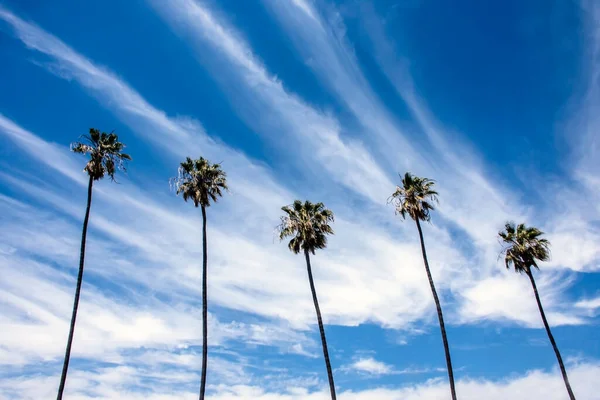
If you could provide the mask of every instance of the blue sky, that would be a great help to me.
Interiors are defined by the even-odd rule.
[[[292,254],[273,237],[282,206],[297,198],[323,202],[336,213],[335,237],[312,261],[340,399],[436,399],[449,397],[443,351],[414,225],[395,216],[386,200],[405,171],[436,179],[441,203],[424,230],[431,266],[442,299],[460,399],[564,399],[566,394],[527,279],[504,269],[496,233],[507,219],[540,226],[552,243],[552,258],[535,277],[578,398],[598,398],[600,297],[600,146],[600,7],[593,2],[474,2],[273,0],[237,1],[156,0],[87,2],[0,1],[0,264],[1,268],[0,397],[8,399],[51,398],[57,387],[70,316],[87,182],[82,170],[85,160],[69,152],[69,144],[92,127],[117,132],[134,159],[116,184],[101,182],[94,191],[85,280],[67,389],[69,397],[83,399],[195,399],[199,378],[201,335],[200,306],[201,215],[174,195],[168,184],[182,158],[203,156],[224,165],[232,192],[209,210],[210,349],[208,390],[212,399],[326,399],[327,383],[303,259]]]

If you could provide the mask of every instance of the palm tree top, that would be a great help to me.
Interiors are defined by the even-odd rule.
[[[545,233],[534,227],[528,227],[523,223],[516,225],[512,222],[507,222],[503,231],[499,231],[499,235],[505,245],[501,254],[505,254],[505,264],[508,269],[512,267],[519,273],[529,273],[531,266],[539,269],[536,261],[547,261],[550,257],[550,243],[547,239],[540,237]]]
[[[183,198],[186,202],[191,199],[196,207],[200,206],[209,207],[211,202],[217,202],[218,197],[222,197],[224,191],[228,190],[226,173],[221,168],[221,164],[213,164],[202,157],[194,160],[187,156],[185,161],[180,163],[178,170],[178,176],[172,179],[177,195],[182,194]]]
[[[297,255],[302,250],[308,251],[315,255],[315,249],[322,249],[326,247],[327,243],[327,235],[335,234],[329,223],[334,222],[334,215],[332,211],[326,208],[322,202],[312,203],[308,200],[304,202],[296,199],[293,204],[281,208],[285,215],[281,217],[281,222],[278,228],[280,241],[292,237],[288,244],[288,248]]]
[[[395,191],[390,197],[388,201],[394,205],[397,213],[405,219],[407,215],[415,220],[430,221],[430,212],[434,210],[433,203],[438,201],[438,193],[433,188],[435,183],[432,179],[417,177],[407,172],[402,179],[402,186],[397,186]]]
[[[90,159],[83,170],[94,180],[101,180],[106,174],[114,181],[114,175],[117,170],[126,170],[125,162],[132,159],[129,155],[121,152],[126,146],[121,142],[119,142],[118,137],[114,132],[108,133],[99,131],[98,129],[90,128],[88,134],[82,136],[84,140],[80,142],[75,142],[71,144],[71,150],[76,153],[83,154],[90,154]]]

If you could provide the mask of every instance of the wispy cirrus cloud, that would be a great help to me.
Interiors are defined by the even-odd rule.
[[[325,85],[332,91],[362,125],[361,138],[374,149],[387,167],[401,171],[409,170],[435,179],[440,183],[438,189],[442,200],[439,209],[443,217],[465,231],[478,246],[477,250],[482,252],[478,270],[494,267],[489,261],[496,245],[495,234],[499,226],[507,219],[524,217],[528,211],[509,200],[514,197],[509,189],[487,177],[483,167],[473,156],[473,152],[454,138],[447,137],[432,119],[429,111],[418,101],[405,65],[392,58],[391,49],[381,31],[372,30],[374,54],[388,77],[401,92],[402,97],[421,129],[416,135],[405,132],[391,112],[377,96],[362,72],[352,47],[345,34],[346,30],[343,19],[333,6],[324,6],[320,19],[309,18],[294,3],[265,0],[265,5],[279,21],[282,28],[292,40],[298,52],[311,61],[308,65]],[[317,15],[319,6],[306,4]],[[411,88],[410,93],[404,88]]]
[[[297,96],[283,89],[281,83],[272,77],[239,34],[201,2],[189,0],[184,0],[168,5],[156,2],[151,2],[163,17],[172,24],[173,28],[191,43],[199,57],[212,59],[213,54],[225,57],[227,64],[219,65],[218,76],[232,76],[246,86],[245,91],[265,101],[272,113],[253,113],[249,125],[261,119],[256,116],[267,115],[267,121],[272,121],[272,115],[281,115],[285,124],[293,124],[291,131],[295,137],[300,137],[314,126],[314,136],[323,136],[320,125],[309,118],[298,119],[297,115],[320,116],[319,112],[299,101]],[[324,24],[313,9],[308,15],[305,10],[312,10],[312,6],[304,1],[300,10],[306,17],[306,25],[294,19],[296,25],[303,26],[301,33],[318,42],[312,51],[312,41],[308,47],[314,63],[321,63],[325,66],[327,82],[337,83],[340,79],[348,83],[348,92],[340,92],[340,96],[353,102],[362,101],[352,108],[357,118],[365,118],[364,126],[375,130],[385,137],[403,139],[402,135],[392,135],[388,133],[398,133],[389,115],[374,98],[359,70],[353,63],[342,63],[353,57],[344,57],[344,47],[329,51],[329,37]],[[485,268],[464,268],[471,264],[466,261],[463,254],[453,253],[456,269],[460,263],[464,279],[444,279],[458,270],[440,265],[440,260],[451,260],[447,256],[434,260],[438,265],[437,278],[453,287],[463,285],[473,279],[466,274],[487,275]],[[407,142],[393,146],[386,142],[388,153],[395,148],[402,149],[402,156],[397,156],[397,160],[414,157],[421,160],[417,163],[425,168],[429,164],[420,157]],[[384,190],[373,191],[365,185],[366,181],[361,180],[359,185],[352,185],[352,190],[379,194],[371,197],[377,205],[374,209],[383,206]],[[447,231],[436,228],[434,242],[452,241]],[[274,2],[273,8],[281,7],[292,14],[297,6],[290,3]],[[413,241],[414,232],[406,233],[404,226],[399,233],[399,239]],[[325,153],[334,154],[340,153],[328,143],[319,143]],[[371,170],[374,165],[366,165],[361,161],[362,157],[352,157],[347,160]],[[336,164],[333,174],[347,174],[346,165]],[[231,94],[233,101],[239,100],[241,87],[237,84]],[[279,130],[269,126],[270,137],[279,137]],[[495,226],[492,235],[485,243],[495,243]],[[488,262],[477,262],[478,267],[489,266]],[[330,72],[331,65],[340,67]],[[489,218],[479,218],[479,221],[489,221]],[[472,188],[472,181],[464,185]],[[393,188],[393,184],[387,183],[386,187]],[[341,83],[340,90],[347,86]],[[320,159],[323,164],[329,161]],[[494,250],[493,261],[497,254]],[[317,28],[323,25],[323,30]]]
[[[580,61],[582,73],[571,99],[570,111],[567,122],[559,125],[564,129],[561,133],[570,147],[565,159],[565,166],[568,170],[568,180],[561,178],[556,179],[542,191],[543,198],[548,199],[548,203],[542,208],[547,219],[546,223],[548,236],[553,244],[551,266],[555,268],[566,266],[576,271],[595,272],[600,270],[600,202],[599,190],[600,156],[600,142],[598,138],[600,130],[600,118],[597,111],[600,106],[600,7],[596,2],[583,0],[579,2],[583,22],[582,33],[583,52]]]
[[[301,175],[317,187],[288,187],[285,178],[235,149],[212,139],[197,119],[171,116],[155,107],[114,72],[93,62],[58,38],[0,6],[0,18],[33,53],[49,59],[39,64],[59,78],[71,80],[128,126],[137,138],[165,151],[166,164],[176,165],[183,156],[200,154],[223,162],[234,192],[210,210],[211,272],[211,346],[216,348],[214,398],[324,398],[323,382],[304,370],[293,373],[223,349],[269,348],[269,352],[315,358],[316,342],[306,329],[315,323],[302,261],[290,256],[284,246],[275,246],[272,234],[280,206],[307,192],[333,206],[338,217],[329,249],[316,258],[318,285],[327,323],[353,326],[367,322],[402,329],[433,318],[431,302],[413,226],[383,223],[393,212],[384,208],[385,197],[393,188],[393,169],[410,168],[438,179],[445,204],[440,207],[445,220],[427,227],[427,241],[445,304],[451,304],[449,322],[471,324],[484,320],[507,321],[528,327],[539,326],[539,316],[531,299],[523,303],[523,293],[531,289],[518,276],[492,272],[497,254],[494,238],[497,223],[511,216],[523,217],[529,212],[508,202],[505,187],[487,177],[484,167],[471,157],[458,164],[459,152],[440,155],[447,143],[443,131],[414,92],[414,103],[406,100],[439,157],[428,157],[400,127],[366,82],[343,34],[343,20],[331,24],[311,1],[266,2],[285,24],[299,12],[302,18],[286,27],[311,57],[310,66],[361,124],[361,129],[350,132],[342,118],[312,106],[271,74],[239,32],[208,6],[191,0],[177,0],[168,5],[155,1],[150,3],[193,47],[205,64],[219,62],[219,71],[211,70],[238,109],[239,116],[267,142],[277,145]],[[198,304],[199,216],[167,190],[167,182],[152,175],[139,180],[124,178],[121,186],[97,185],[84,299],[89,315],[81,321],[80,358],[96,362],[93,368],[74,373],[73,394],[83,398],[193,398],[195,389],[181,384],[196,381],[198,320],[194,312]],[[10,282],[0,284],[0,302],[9,306],[0,321],[12,328],[0,335],[0,355],[15,365],[34,365],[38,362],[55,362],[63,350],[82,210],[85,180],[80,171],[83,161],[69,154],[67,149],[44,140],[52,131],[32,132],[0,114],[0,137],[17,145],[34,165],[45,165],[37,177],[25,164],[0,177],[0,182],[18,196],[2,195],[1,202],[12,211],[2,217],[0,257],[3,269],[11,269]],[[532,371],[523,378],[500,382],[463,380],[460,385],[467,397],[478,398],[492,391],[500,397],[533,396],[535,385],[544,385],[549,397],[561,392],[559,375]],[[539,285],[552,325],[589,323],[589,306],[568,309],[574,302],[564,296],[573,276],[560,272],[541,275]],[[447,389],[437,381],[401,389],[344,391],[343,398],[439,398]],[[12,397],[49,397],[56,379],[31,375],[0,385],[0,394]],[[373,375],[409,373],[412,369],[365,358],[347,364]],[[575,379],[585,393],[596,390],[586,379],[597,371],[597,365],[583,364],[575,368]],[[454,223],[477,240],[476,251],[457,246]],[[592,260],[597,256],[588,241],[579,253]],[[558,269],[571,262],[565,252],[556,263]],[[103,368],[103,361],[118,365]]]
[[[221,158],[227,169],[234,195],[224,200],[222,208],[214,211],[219,217],[211,227],[215,263],[229,266],[234,269],[221,269],[223,275],[213,274],[211,279],[215,286],[213,297],[217,304],[236,309],[288,320],[304,326],[314,320],[302,270],[298,268],[296,260],[287,256],[285,246],[273,246],[272,228],[277,221],[275,216],[280,205],[290,202],[295,196],[274,182],[264,170],[233,150],[211,142],[197,123],[186,119],[185,126],[152,107],[136,92],[108,71],[98,67],[47,33],[11,15],[9,20],[27,45],[53,57],[53,62],[117,114],[143,139],[169,143],[173,153],[181,157],[195,151],[211,158]],[[322,301],[329,310],[327,317],[330,321],[343,324],[357,324],[363,321],[376,321],[394,326],[403,325],[422,317],[430,303],[418,255],[418,248],[408,244],[398,245],[391,236],[372,225],[365,225],[364,219],[350,220],[339,214],[336,223],[338,235],[331,240],[332,255],[324,254],[320,283],[323,292]],[[188,289],[199,278],[193,262],[182,260],[183,252],[164,255],[163,248],[196,249],[194,237],[199,237],[198,227],[181,214],[175,213],[152,200],[142,200],[145,190],[123,185],[120,191],[111,190],[107,198],[119,202],[121,223],[117,226],[96,216],[96,221],[109,235],[154,257],[158,274],[170,282],[175,278]],[[15,134],[14,124],[4,118],[10,137],[32,155],[43,154],[49,144],[22,130]],[[247,221],[242,230],[243,237],[225,233],[220,229],[238,228],[241,220]],[[168,265],[181,266],[174,275],[163,268],[166,260]],[[54,161],[50,166],[63,171],[70,168]],[[395,267],[400,258],[406,266],[401,272]],[[263,276],[277,283],[265,287]],[[187,226],[190,230],[184,234],[175,226]],[[359,238],[368,233],[372,240],[367,243]],[[147,229],[140,225],[140,221],[148,221]],[[22,144],[33,141],[38,147]],[[407,287],[405,291],[398,290],[398,285]],[[178,137],[188,137],[190,143]],[[361,295],[357,296],[357,282]],[[228,257],[237,259],[233,264]],[[236,248],[233,254],[228,248]],[[259,225],[251,221],[262,221]]]
[[[115,113],[142,138],[170,149],[173,155],[180,157],[192,151],[225,160],[236,195],[224,202],[223,211],[215,211],[220,216],[229,215],[216,223],[225,229],[239,223],[240,218],[250,218],[254,221],[274,220],[278,207],[295,197],[281,185],[277,184],[268,171],[254,164],[239,152],[210,140],[199,123],[190,119],[173,119],[150,105],[134,90],[108,70],[97,66],[50,34],[4,10],[1,15],[15,30],[18,36],[27,46],[52,57],[52,73],[58,68]],[[401,245],[387,232],[370,224],[365,225],[365,219],[344,219],[344,213],[338,221],[338,236],[332,240],[332,251],[325,255],[322,271],[323,302],[330,311],[332,323],[355,324],[365,321],[376,321],[394,326],[405,325],[426,315],[431,303],[423,279],[418,248],[414,244],[413,231]],[[247,255],[240,266],[241,270],[248,270],[248,262],[257,273],[218,275],[212,278],[217,285],[216,302],[233,308],[280,318],[292,318],[295,323],[313,321],[310,305],[306,298],[301,269],[274,267],[290,263],[294,260],[282,261],[283,249],[277,250],[276,262],[272,250],[265,251],[267,243],[272,244],[271,226],[248,224],[243,231],[253,239],[236,238],[215,229],[216,242],[228,247],[233,243]],[[191,21],[196,33],[207,29],[222,36],[228,57],[242,57],[237,61],[246,70],[258,75],[258,79],[266,79],[265,86],[279,88],[246,48],[204,8],[193,2],[185,1],[172,7],[182,12],[189,9],[202,16],[201,23]],[[460,279],[441,279],[467,263],[464,255],[454,250],[451,238],[443,230],[432,229],[432,257],[438,268],[434,272],[444,285],[473,286],[470,274],[463,274]],[[144,250],[158,258],[160,247],[180,248],[182,242],[171,244],[153,234],[161,246],[152,246],[139,232],[103,223],[104,229],[116,238]],[[159,204],[137,200],[144,192],[134,188],[131,193],[116,196],[137,210],[166,218],[157,226],[168,228],[175,220],[194,230],[184,217],[177,217],[161,208]],[[264,275],[285,282],[298,282],[291,291],[288,283],[265,288],[260,278]],[[176,275],[184,280],[197,277],[191,268]],[[291,314],[287,307],[278,304],[297,304],[300,308]],[[279,90],[279,95],[295,103],[295,97]],[[362,296],[356,296],[356,282],[361,282]],[[368,244],[359,240],[366,233],[372,239]],[[403,270],[396,268],[396,260],[403,260]],[[187,265],[175,257],[169,262]],[[7,130],[14,133],[15,128],[6,122]],[[273,302],[273,296],[289,300]],[[316,111],[308,109],[312,116]],[[366,264],[377,267],[365,268]]]
[[[331,6],[322,6],[321,19],[305,18],[306,13],[289,3],[266,0],[265,4],[279,20],[283,28],[293,39],[299,52],[311,60],[309,65],[326,85],[330,87],[363,124],[368,133],[378,133],[383,136],[404,137],[404,148],[409,155],[422,152],[422,157],[412,160],[412,167],[440,181],[439,191],[442,199],[439,208],[444,217],[463,229],[478,246],[477,263],[480,273],[489,274],[485,269],[495,267],[490,261],[497,256],[496,232],[505,220],[523,220],[540,225],[547,230],[555,249],[550,267],[592,271],[598,268],[600,257],[597,245],[599,231],[578,213],[581,208],[594,209],[593,202],[572,199],[577,188],[550,185],[539,188],[543,193],[541,197],[550,200],[547,204],[537,205],[516,202],[520,195],[502,182],[495,181],[489,177],[484,165],[466,141],[455,133],[445,131],[419,94],[411,77],[408,62],[397,55],[372,4],[364,3],[358,4],[361,23],[370,40],[373,58],[406,105],[424,136],[418,137],[405,133],[391,117],[384,106],[376,97],[362,74],[351,45],[346,39],[344,24],[340,14]],[[591,60],[597,59],[597,20],[594,16],[595,8],[587,4],[592,9],[590,15]],[[597,73],[592,60],[590,77],[584,110],[595,108],[589,102],[594,96]],[[579,157],[588,160],[593,159],[594,144],[588,140]],[[594,130],[588,118],[585,130],[575,129],[575,138],[589,137]],[[557,199],[563,210],[561,219],[551,214]],[[311,8],[313,15],[319,15],[320,2],[303,5]],[[375,114],[361,112],[364,110],[376,110]],[[383,121],[388,121],[385,127],[378,126]],[[583,173],[579,168],[574,175]],[[421,144],[428,150],[424,153]]]
[[[294,42],[297,50],[311,60],[308,64],[325,85],[330,88],[363,125],[369,134],[376,133],[383,137],[381,144],[391,143],[387,137],[404,138],[413,168],[439,180],[440,210],[443,216],[466,232],[477,246],[475,254],[469,252],[467,257],[476,267],[468,271],[478,275],[477,279],[455,281],[452,285],[460,298],[460,319],[475,321],[494,315],[494,319],[517,320],[528,326],[541,326],[534,307],[528,307],[527,312],[519,306],[518,293],[525,289],[526,284],[503,272],[491,261],[498,258],[497,231],[505,220],[523,220],[547,228],[549,238],[554,245],[552,261],[547,266],[559,270],[566,268],[576,271],[596,271],[600,262],[598,228],[589,223],[589,218],[598,218],[597,212],[580,215],[580,209],[594,210],[593,201],[572,198],[578,190],[569,187],[550,185],[542,189],[548,204],[518,204],[515,200],[520,196],[504,184],[490,179],[483,165],[466,142],[452,132],[446,132],[420,97],[408,69],[408,63],[397,56],[371,4],[360,4],[360,18],[370,39],[373,57],[384,74],[393,85],[425,136],[421,138],[406,134],[390,116],[386,108],[376,97],[362,74],[351,45],[346,38],[344,22],[333,6],[318,2],[304,5],[312,8],[312,16],[322,14],[321,18],[306,18],[306,13],[289,3],[266,0],[265,4]],[[573,283],[573,276],[552,272],[541,277],[545,282],[545,302],[557,304],[554,300]],[[559,323],[583,323],[581,317],[562,314],[552,318]],[[427,149],[420,159],[411,154],[420,152],[424,142]],[[554,212],[558,200],[564,212],[558,217]],[[587,156],[593,152],[594,144],[589,143],[584,151]],[[574,137],[590,137],[586,132],[578,132]],[[596,75],[592,72],[590,88],[597,88],[593,83]],[[597,18],[591,17],[593,27],[597,27]],[[592,45],[592,55],[598,51]],[[537,208],[533,213],[530,208]]]
[[[584,38],[587,50],[583,55],[582,63],[585,74],[583,89],[580,100],[575,103],[576,114],[566,133],[574,147],[575,153],[574,162],[576,169],[576,174],[591,191],[597,193],[600,183],[597,178],[600,167],[600,142],[597,137],[600,129],[600,119],[597,114],[597,110],[600,104],[600,7],[595,1],[581,0],[581,6],[585,17]]]
[[[415,93],[411,92],[414,100],[409,106],[432,141],[436,142],[435,148],[440,153],[440,157],[419,156],[418,148],[408,144],[411,140],[396,125],[389,113],[377,99],[364,78],[344,38],[342,21],[334,18],[337,25],[329,26],[309,2],[299,4],[267,1],[267,5],[281,21],[284,28],[294,40],[299,51],[311,60],[310,65],[339,98],[351,103],[347,106],[370,132],[377,132],[383,139],[378,143],[389,146],[388,138],[404,138],[402,150],[406,152],[411,163],[422,171],[427,171],[444,183],[439,190],[443,199],[440,208],[444,217],[466,230],[478,246],[475,253],[467,250],[462,256],[461,280],[456,277],[457,270],[447,269],[449,286],[459,293],[477,293],[482,295],[465,298],[461,312],[468,313],[474,302],[483,302],[477,310],[485,310],[494,300],[486,296],[480,287],[492,281],[512,289],[507,292],[516,294],[521,284],[497,270],[498,246],[496,235],[498,228],[508,219],[523,219],[528,212],[526,207],[518,206],[508,199],[517,197],[503,186],[487,178],[483,168],[475,158],[462,156],[460,152],[468,153],[467,148],[458,146],[458,154],[441,144],[447,139],[424,105],[418,102]],[[208,46],[236,61],[230,66],[232,74],[250,74],[249,82],[267,79],[268,84],[277,84],[263,68],[247,68],[244,64],[262,65],[241,38],[239,33],[233,32],[202,3],[193,1],[185,1],[167,9],[158,7],[161,14],[168,20],[180,21],[172,15],[189,16],[199,11],[206,19],[189,19],[184,34],[199,49]],[[544,279],[549,294],[546,301],[556,304],[552,299],[568,287],[561,285],[552,287],[558,280],[553,276]],[[521,314],[518,310],[510,312],[505,309],[489,309],[491,315],[510,320],[516,314]],[[538,320],[530,312],[527,318],[529,326],[538,326]],[[277,102],[278,112],[289,113],[286,102]],[[476,320],[484,317],[478,311],[472,315],[466,315],[464,320]],[[577,270],[577,264],[559,256],[559,261]],[[559,318],[565,323],[582,323],[580,318]],[[262,88],[250,84],[248,89],[254,93],[261,92]],[[209,35],[215,28],[221,36]],[[237,63],[238,57],[242,57],[245,63]],[[516,317],[522,324],[524,317]],[[232,48],[245,50],[231,52]],[[365,136],[365,142],[374,141]],[[252,72],[261,71],[256,77]],[[472,274],[468,279],[463,274]]]
[[[240,109],[240,114],[247,124],[282,148],[285,153],[297,153],[289,161],[295,164],[298,169],[311,171],[318,179],[322,169],[326,170],[330,178],[362,196],[379,204],[384,202],[392,185],[389,177],[359,141],[342,137],[342,128],[335,117],[315,109],[283,87],[283,83],[270,73],[248,45],[234,29],[218,18],[204,4],[191,0],[178,0],[168,4],[158,1],[149,1],[178,33],[189,39],[197,51],[198,57],[205,57],[205,52],[199,50],[207,45],[232,68],[222,69],[220,63],[215,71],[243,84],[231,87],[231,100]],[[313,170],[316,158],[320,167]]]
[[[487,198],[465,195],[484,207],[478,207],[482,214],[466,212],[457,216],[463,221],[458,224],[468,230],[468,226],[481,228],[480,219],[482,215],[493,216],[493,225],[497,226],[502,218],[526,220],[539,225],[546,231],[553,245],[553,256],[549,266],[559,269],[566,268],[576,271],[596,271],[600,263],[600,250],[596,244],[600,238],[600,232],[588,221],[598,219],[600,215],[597,210],[584,216],[579,211],[583,209],[594,210],[594,204],[581,196],[576,185],[559,178],[560,183],[538,177],[541,182],[533,183],[534,190],[540,190],[540,198],[549,200],[541,204],[529,204],[518,206],[507,198],[519,196],[508,188],[488,180],[483,171],[481,161],[476,159],[468,144],[454,132],[446,132],[419,94],[410,74],[407,61],[398,56],[385,32],[385,27],[371,4],[363,3],[360,7],[360,19],[374,49],[373,56],[380,68],[392,84],[439,155],[447,160],[453,173],[467,177],[478,192],[483,188]],[[589,75],[584,84],[583,106],[577,108],[575,123],[570,125],[568,135],[576,144],[573,154],[579,160],[585,160],[570,171],[569,175],[576,180],[583,176],[590,176],[591,160],[595,160],[596,147],[593,132],[598,130],[593,119],[594,100],[598,98],[598,55],[600,50],[598,8],[585,1],[581,4],[587,12],[588,50],[585,56],[591,62],[586,62]],[[498,213],[489,208],[494,199],[500,204],[505,204],[505,209],[516,209],[516,215]],[[475,203],[465,203],[464,211],[478,209]],[[482,240],[476,235],[474,240]],[[444,203],[448,202],[446,193]],[[591,192],[586,196],[594,196]]]

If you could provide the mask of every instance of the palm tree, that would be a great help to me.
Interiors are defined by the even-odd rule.
[[[309,253],[315,254],[315,250],[325,248],[327,244],[327,235],[335,233],[329,224],[335,220],[332,211],[326,209],[323,203],[312,203],[308,200],[303,203],[297,199],[292,205],[281,207],[285,215],[281,217],[281,223],[278,227],[280,241],[291,236],[288,247],[295,255],[303,251],[306,261],[308,277],[320,332],[324,357],[326,365],[331,396],[332,400],[336,399],[335,387],[323,323],[313,278]]]
[[[114,176],[117,170],[125,170],[125,161],[132,159],[128,154],[122,153],[125,145],[118,141],[118,136],[112,132],[108,134],[91,127],[88,135],[83,135],[84,142],[76,142],[71,145],[71,150],[76,153],[83,154],[89,154],[90,158],[84,169],[89,177],[87,196],[87,205],[83,224],[82,233],[79,268],[75,296],[69,333],[57,399],[62,399],[66,381],[76,321],[83,276],[86,240],[92,197],[93,182],[101,179],[108,175],[112,181],[115,181]]]
[[[202,230],[203,238],[203,259],[202,282],[202,304],[203,338],[202,363],[200,392],[199,399],[203,400],[205,395],[207,364],[207,356],[208,352],[207,341],[208,334],[207,329],[207,314],[208,310],[207,303],[207,236],[206,229],[207,223],[206,208],[210,206],[212,202],[217,202],[218,198],[222,196],[224,190],[228,190],[226,174],[221,168],[220,164],[212,164],[207,160],[201,157],[194,161],[188,156],[185,161],[180,164],[177,177],[172,179],[175,187],[177,195],[182,194],[184,201],[191,199],[195,207],[200,206],[202,212],[203,224]]]
[[[531,283],[544,326],[557,358],[564,382],[569,396],[571,400],[576,400],[570,385],[565,367],[560,353],[547,321],[532,272],[532,266],[538,269],[537,261],[548,261],[550,253],[549,248],[550,244],[548,240],[540,237],[544,233],[535,227],[528,227],[523,224],[516,225],[511,222],[507,222],[503,231],[498,233],[505,245],[501,253],[505,255],[505,265],[509,270],[512,266],[517,273],[524,273],[528,276]]]
[[[432,203],[437,201],[438,192],[433,191],[434,181],[427,178],[422,178],[414,176],[407,172],[402,179],[402,187],[397,186],[395,191],[392,195],[389,200],[396,207],[396,213],[401,215],[404,220],[407,215],[415,221],[419,235],[424,264],[432,293],[436,307],[444,347],[452,399],[456,400],[456,395],[453,371],[449,347],[444,322],[442,310],[429,266],[420,221],[430,221],[430,213],[434,208]]]

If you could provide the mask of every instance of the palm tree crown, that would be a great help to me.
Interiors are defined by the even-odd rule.
[[[85,154],[90,154],[90,159],[83,170],[94,180],[101,180],[106,174],[114,181],[114,175],[117,170],[125,170],[125,161],[131,160],[130,155],[121,152],[125,148],[124,144],[118,141],[118,137],[114,132],[109,133],[101,132],[98,129],[90,128],[88,135],[83,135],[84,141],[72,143],[71,150],[76,153]]]
[[[550,254],[548,240],[540,237],[544,233],[535,227],[528,227],[523,224],[516,225],[511,222],[505,223],[505,229],[498,233],[501,239],[507,246],[501,251],[505,256],[505,264],[507,268],[513,267],[517,273],[529,273],[531,266],[539,268],[536,261],[548,261]]]
[[[433,190],[434,181],[430,179],[417,177],[407,172],[402,179],[402,187],[397,186],[395,191],[390,197],[389,202],[393,203],[396,209],[396,212],[404,218],[408,215],[414,220],[430,221],[430,211],[434,210],[432,203],[438,201],[437,197],[438,193]]]
[[[218,198],[222,196],[223,190],[228,190],[226,179],[226,174],[221,168],[220,164],[212,164],[207,160],[202,157],[196,160],[187,157],[185,161],[180,164],[177,177],[173,179],[177,194],[182,193],[185,201],[191,199],[196,207],[201,206],[206,207],[210,206],[211,201],[216,202]]]
[[[334,233],[332,227],[328,224],[334,221],[334,216],[332,211],[326,208],[323,203],[312,203],[309,201],[302,202],[297,199],[292,205],[281,207],[286,215],[281,217],[281,223],[278,228],[280,241],[288,237],[292,237],[288,245],[289,249],[297,255],[301,250],[306,250],[314,254],[316,249],[322,249],[326,247],[327,241],[326,235]]]

